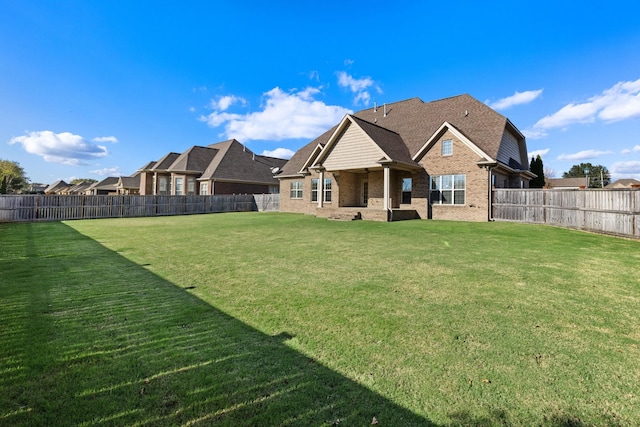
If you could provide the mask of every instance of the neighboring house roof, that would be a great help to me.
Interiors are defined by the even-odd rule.
[[[171,172],[188,172],[200,174],[206,169],[218,152],[216,148],[198,146],[194,146],[179,155],[167,170]]]
[[[107,191],[111,191],[116,192],[116,187],[118,183],[119,177],[108,177],[98,182],[93,184],[86,189],[88,190]]]
[[[140,176],[141,175],[137,174],[134,176],[127,177],[123,176],[119,177],[117,184],[118,189],[119,188],[130,189],[134,188],[138,189],[140,186]]]
[[[138,171],[190,174],[196,176],[200,180],[224,181],[276,185],[278,181],[273,176],[286,164],[287,160],[256,154],[235,139],[231,139],[206,146],[193,146],[183,153],[169,153],[157,162],[150,162]]]
[[[175,161],[180,155],[180,153],[170,152],[159,160],[151,167],[149,169],[153,171],[166,171]]]
[[[273,176],[273,168],[282,168],[288,160],[264,156],[255,154],[235,139],[228,140],[207,146],[217,151],[217,153],[205,170],[199,179],[204,180],[214,180],[244,182],[274,184],[277,182]]]
[[[545,181],[548,188],[559,188],[576,189],[586,185],[586,178],[582,177],[576,178],[549,178]]]
[[[59,180],[57,181],[56,181],[45,189],[45,193],[47,194],[51,194],[59,191],[70,186],[63,180]]]
[[[500,145],[506,129],[521,141],[525,138],[508,119],[483,103],[465,94],[453,97],[425,103],[418,97],[360,111],[348,116],[351,123],[357,124],[393,161],[417,165],[416,160],[429,141],[435,140],[434,136],[447,130],[453,131],[474,146],[475,150],[488,164],[498,162]],[[284,167],[281,176],[300,176],[311,155],[319,145],[331,144],[334,133],[340,130],[345,118],[340,124],[334,127],[299,150]],[[514,159],[501,161],[506,166],[512,169],[524,171],[528,169]],[[527,158],[527,152],[520,152],[520,159]],[[526,146],[522,144],[520,150],[525,150]]]
[[[640,186],[640,181],[635,179],[619,179],[605,186],[605,188],[613,189],[618,188],[632,188],[632,186]]]
[[[83,181],[76,184],[70,186],[65,189],[64,192],[68,194],[79,194],[84,193],[84,191],[90,187],[93,183],[84,181]]]
[[[149,170],[153,168],[156,165],[157,161],[151,161],[146,164],[133,174],[138,174],[142,171],[145,170]]]

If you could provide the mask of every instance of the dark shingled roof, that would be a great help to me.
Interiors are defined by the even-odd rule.
[[[98,182],[93,184],[86,189],[89,190],[95,190],[112,191],[116,191],[116,186],[118,182],[119,177],[108,177]]]
[[[393,160],[405,162],[407,158],[411,159],[444,122],[448,122],[475,144],[489,156],[496,160],[504,129],[511,125],[507,118],[469,95],[461,95],[425,103],[420,98],[413,98],[360,111],[353,114],[361,128],[367,132]],[[283,168],[282,176],[296,176],[318,144],[325,145],[337,127],[334,127],[300,149]],[[389,131],[397,134],[398,138],[391,137]]]
[[[168,171],[177,172],[196,172],[200,173],[204,172],[207,167],[219,151],[215,148],[199,146],[194,146],[178,156],[168,169]]]
[[[47,187],[44,192],[47,194],[53,193],[62,189],[69,187],[69,183],[68,185],[64,180],[58,180],[52,184]]]
[[[229,140],[209,145],[209,148],[214,149],[218,152],[199,179],[207,179],[231,181],[239,181],[270,184],[276,184],[277,182],[273,177],[272,167],[282,167],[286,163],[286,159],[279,159],[255,154],[235,139]]]
[[[123,176],[122,175],[119,179],[118,186],[121,186],[121,188],[129,189],[134,188],[139,188],[140,186],[140,175],[138,174],[139,175],[129,177]]]
[[[163,170],[167,170],[180,155],[179,153],[171,152],[156,162],[154,166],[150,168],[150,170],[157,171]]]

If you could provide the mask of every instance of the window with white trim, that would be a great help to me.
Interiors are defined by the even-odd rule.
[[[160,176],[159,179],[159,194],[162,195],[170,195],[171,193],[171,182],[168,176]]]
[[[303,186],[301,181],[294,181],[290,183],[290,198],[293,199],[302,199],[303,195],[303,189],[302,191]]]
[[[332,198],[332,182],[330,178],[328,178],[324,180],[324,192],[323,190],[324,196],[324,202],[331,202]]]
[[[466,197],[466,175],[461,174],[451,175],[430,176],[431,204],[454,205],[464,205]]]
[[[200,195],[207,195],[208,193],[208,182],[201,182],[200,185]]]
[[[311,181],[311,202],[317,202],[318,200],[318,193],[319,179],[315,178],[314,177]]]
[[[183,178],[179,177],[175,178],[175,195],[183,195]]]
[[[195,178],[191,177],[188,177],[187,180],[187,194],[190,195],[194,195],[195,193]]]
[[[454,153],[452,153],[453,149],[453,141],[451,140],[443,140],[442,143],[442,156],[450,156]]]

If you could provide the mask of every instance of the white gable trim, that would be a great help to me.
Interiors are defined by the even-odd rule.
[[[314,163],[318,156],[322,151],[323,147],[320,143],[314,149],[309,157],[305,162],[298,173],[299,174],[307,174],[307,169]]]
[[[339,136],[343,134],[343,133],[349,125],[354,125],[360,130],[365,137],[380,153],[382,157],[381,160],[385,159],[390,160],[389,157],[371,137],[352,119],[351,115],[346,114],[334,132],[331,136],[314,163],[311,167],[313,169],[322,168],[322,163],[328,156],[332,149],[340,139]]]
[[[448,130],[459,140],[480,157],[486,159],[491,162],[495,162],[495,159],[492,158],[464,135],[452,125],[446,121],[445,121],[418,151],[412,158],[416,162],[420,160],[442,135]]]

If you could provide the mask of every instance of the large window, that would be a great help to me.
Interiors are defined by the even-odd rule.
[[[200,185],[200,195],[208,195],[208,182],[201,182]]]
[[[165,176],[161,176],[160,178],[159,176],[159,194],[162,195],[170,195],[171,193],[171,182],[169,178]]]
[[[402,204],[410,204],[411,202],[412,182],[412,178],[403,178],[402,185]]]
[[[442,156],[450,156],[454,153],[452,153],[453,149],[453,141],[451,140],[443,140],[442,143]]]
[[[318,200],[318,191],[319,179],[312,179],[311,182],[311,201],[313,202],[317,202]]]
[[[187,180],[187,194],[190,195],[194,195],[195,193],[195,178],[191,177],[188,177]]]
[[[331,202],[332,198],[332,184],[331,179],[325,179],[324,182],[324,202]]]
[[[179,177],[181,178],[175,178],[175,195],[183,195],[183,178]]]
[[[430,178],[431,200],[432,204],[465,205],[466,180],[466,176],[461,174],[458,175],[449,175],[433,176]]]
[[[290,183],[290,198],[293,199],[302,199],[303,195],[302,184],[304,184],[300,181],[295,181]]]

